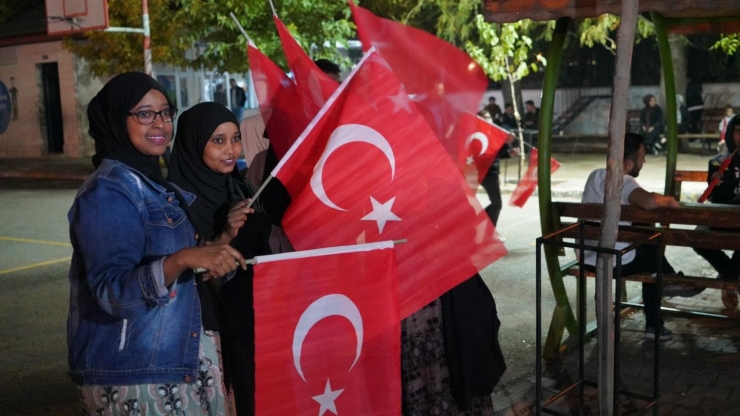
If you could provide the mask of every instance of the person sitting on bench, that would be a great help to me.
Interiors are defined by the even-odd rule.
[[[740,205],[740,154],[734,151],[740,146],[740,116],[732,116],[728,122],[723,135],[726,149],[721,154],[716,156],[709,161],[708,172],[708,180],[709,184],[715,178],[721,179],[708,197],[712,203]],[[718,279],[735,280],[740,279],[740,251],[734,251],[730,258],[723,250],[697,248],[693,250],[709,262],[718,273]],[[738,293],[734,290],[722,290],[722,302],[727,309],[736,309],[738,305]],[[729,158],[733,158],[726,170],[720,174],[718,168]],[[700,226],[696,229],[708,230],[711,228],[704,226]]]
[[[673,197],[645,191],[635,180],[645,162],[645,138],[638,134],[626,133],[624,145],[622,205],[634,205],[646,210],[662,207],[678,207],[678,203]],[[663,273],[675,274],[676,272],[662,253],[657,252],[657,245],[644,244],[625,254],[622,258],[621,271],[623,277],[635,274],[653,274],[657,272],[656,257],[661,255],[662,269]],[[671,338],[672,332],[664,327],[659,315],[655,304],[656,292],[656,284],[650,283],[642,283],[642,293],[646,323],[644,338],[650,340],[655,339],[656,330],[660,330],[660,339],[666,341]],[[582,203],[604,203],[606,169],[601,168],[594,171],[589,175],[582,197]],[[679,286],[671,285],[665,287],[662,293],[666,296],[679,296],[690,297],[700,293],[702,289],[689,289]],[[595,271],[597,253],[592,251],[586,251],[583,260],[586,270]],[[617,242],[614,249],[621,249],[626,247],[630,244]],[[587,245],[598,245],[597,241],[587,241]],[[623,221],[619,225],[631,225],[631,223]]]

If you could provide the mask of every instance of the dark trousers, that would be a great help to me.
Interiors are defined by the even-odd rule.
[[[690,120],[689,133],[701,133],[702,127],[702,118],[703,108],[698,110],[690,111]]]
[[[491,202],[485,209],[486,212],[494,225],[496,225],[502,208],[502,200],[499,181],[499,170],[489,169],[481,184],[485,190]]]
[[[627,276],[635,274],[652,274],[657,272],[656,258],[660,255],[662,272],[663,273],[675,274],[675,270],[669,263],[663,253],[658,253],[657,246],[653,245],[641,245],[636,248],[635,253],[635,257],[632,262],[622,265],[621,272],[621,276]],[[656,306],[657,285],[650,283],[642,283],[642,295],[647,328],[658,328],[662,323],[658,313],[659,301]],[[585,265],[586,270],[595,271],[595,267],[587,265]],[[612,271],[616,276],[616,268]]]
[[[732,280],[736,280],[740,279],[740,251],[734,251],[731,257],[727,255],[724,251],[717,249],[708,249],[694,248],[694,251],[710,263],[710,264],[719,274],[721,279]],[[696,230],[719,230],[716,228],[712,228],[704,226],[698,226]]]

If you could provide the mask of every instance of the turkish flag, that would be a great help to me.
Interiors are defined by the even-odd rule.
[[[302,104],[306,113],[312,118],[320,109],[338,87],[339,83],[319,69],[314,62],[305,52],[278,17],[274,14],[273,18],[276,25],[284,53],[293,74],[293,78],[302,100]]]
[[[401,415],[400,326],[396,264],[392,241],[362,245],[258,257],[254,272],[256,414],[261,416],[306,415]]]
[[[280,160],[308,124],[313,115],[308,115],[299,104],[305,100],[300,95],[295,85],[279,66],[265,55],[250,41],[248,47],[248,56],[250,68],[262,116],[265,124],[271,146]]]
[[[520,180],[516,188],[512,193],[509,203],[512,206],[523,207],[529,198],[533,193],[538,184],[538,153],[537,148],[532,147],[530,151],[530,157],[528,169],[525,174]],[[550,172],[553,173],[562,165],[553,158],[550,158]]]
[[[281,222],[294,248],[303,249],[407,238],[408,243],[397,246],[400,284],[401,317],[405,318],[505,254],[506,250],[494,236],[493,226],[457,167],[444,150],[385,62],[372,49],[351,73],[271,174],[283,183],[291,196],[292,202]]]
[[[476,189],[483,180],[510,133],[496,125],[490,123],[480,117],[469,114],[465,114],[461,117],[464,122],[473,124],[475,127],[473,132],[465,141],[461,142],[463,147],[458,154],[458,164],[466,179],[471,188]]]
[[[488,79],[481,67],[468,55],[451,44],[421,30],[379,17],[350,1],[350,5],[358,34],[365,52],[374,46],[388,64],[405,89],[406,93],[413,95],[413,99],[427,122],[440,140],[454,161],[458,160],[459,142],[468,138],[474,131],[474,125],[459,118],[465,113],[476,113],[488,85]]]

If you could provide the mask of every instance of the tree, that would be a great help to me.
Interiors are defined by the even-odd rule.
[[[211,68],[218,71],[245,72],[248,68],[246,53],[246,42],[229,16],[230,11],[235,14],[259,48],[279,64],[285,64],[268,1],[263,0],[149,0],[153,62],[182,67]],[[349,19],[349,9],[344,2],[329,0],[284,0],[276,3],[277,13],[307,50],[313,45],[318,57],[335,57],[337,42],[344,45],[353,32]],[[67,38],[64,42],[65,47],[90,62],[90,71],[95,75],[106,75],[132,70],[141,70],[143,66],[142,37],[138,34],[114,33],[98,31],[84,34],[83,39]],[[110,26],[141,27],[141,5],[139,1],[125,0],[108,0]],[[200,45],[198,54],[186,53],[196,44]]]
[[[0,3],[0,23],[6,22],[16,17],[22,13],[38,5],[44,1],[42,0],[5,0]]]
[[[510,98],[514,108],[515,118],[519,127],[518,134],[520,143],[524,144],[519,107],[520,100],[514,86],[532,71],[536,72],[546,65],[546,59],[540,54],[530,55],[533,43],[532,38],[524,33],[534,32],[537,28],[546,27],[550,23],[540,23],[525,19],[512,23],[498,24],[485,22],[483,15],[477,14],[474,21],[479,38],[479,42],[475,43],[469,40],[465,44],[465,48],[468,53],[482,68],[487,75],[495,81],[506,80],[510,90]],[[522,150],[520,160],[520,167],[523,166],[524,153]]]

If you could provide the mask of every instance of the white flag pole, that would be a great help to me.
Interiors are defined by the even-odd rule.
[[[344,246],[339,246],[310,250],[299,251],[272,255],[260,256],[250,259],[245,260],[245,264],[256,264],[290,259],[312,257],[334,254],[364,251],[387,248],[399,244],[407,243],[407,239],[399,239],[395,240],[379,242]],[[193,269],[194,273],[204,273],[208,270],[202,268]]]

